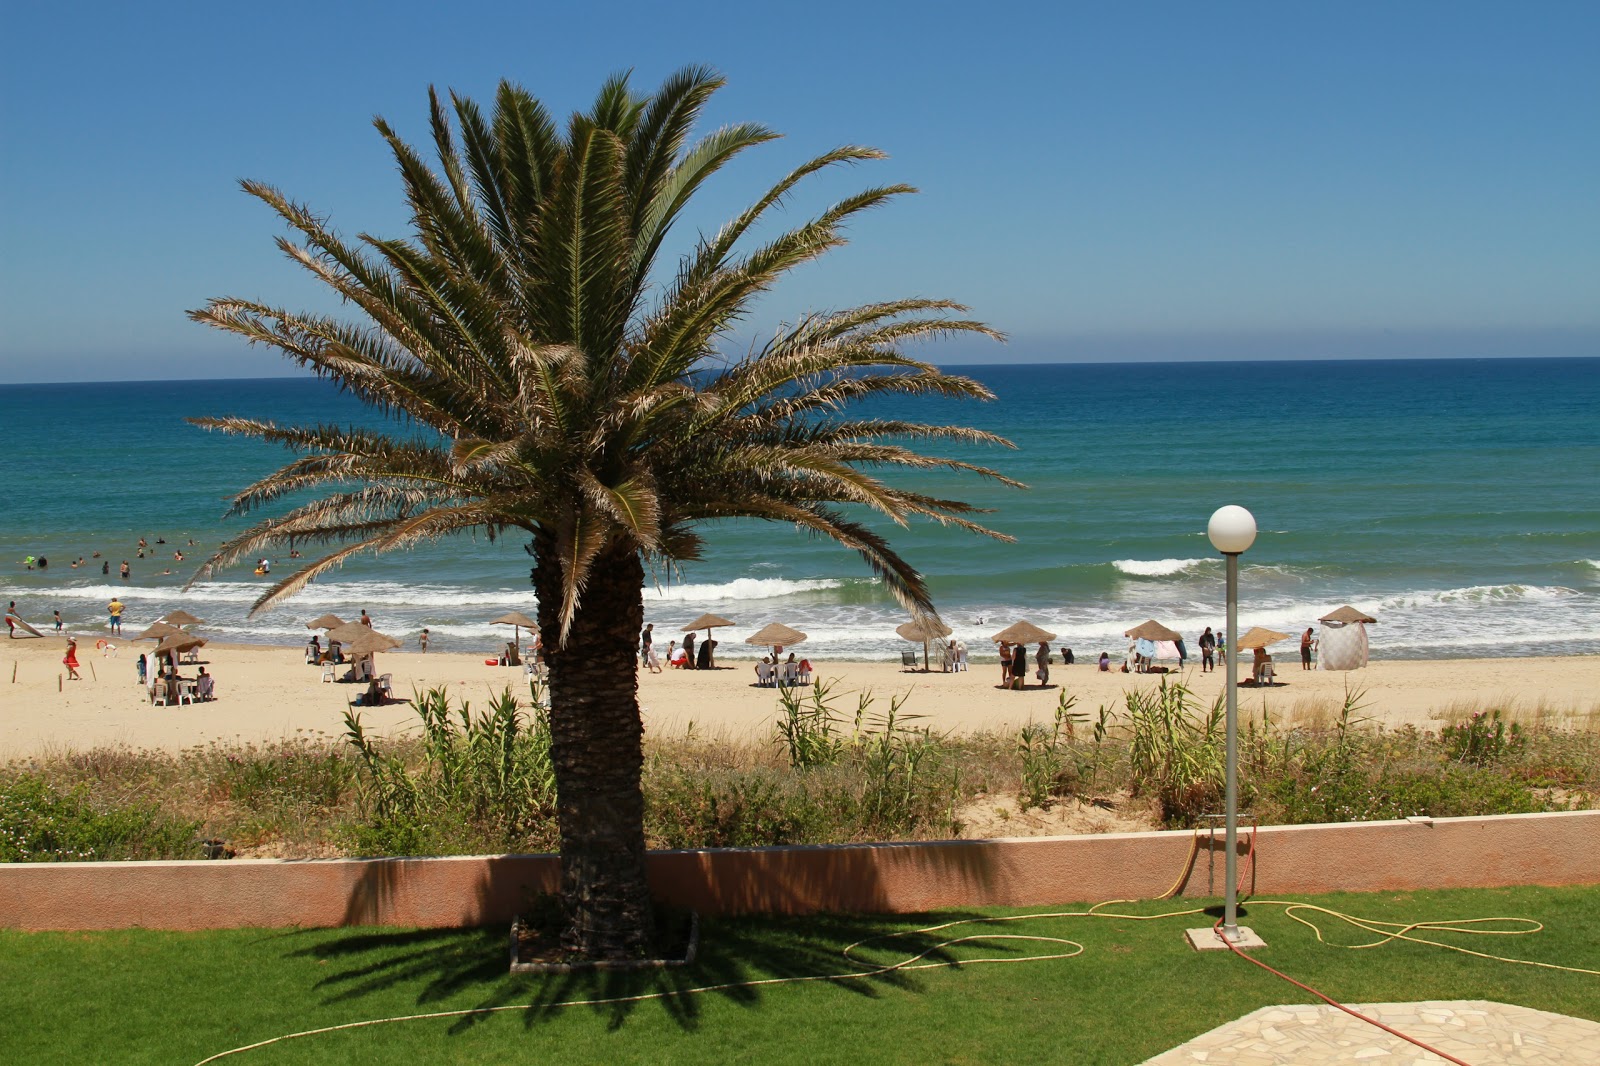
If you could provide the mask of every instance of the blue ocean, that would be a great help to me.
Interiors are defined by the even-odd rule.
[[[1006,624],[1027,617],[1082,654],[1117,648],[1120,632],[1151,617],[1191,634],[1223,620],[1223,570],[1203,531],[1214,508],[1232,502],[1253,510],[1262,533],[1242,561],[1241,623],[1295,632],[1345,602],[1379,618],[1371,633],[1374,657],[1410,658],[1593,654],[1600,651],[1600,359],[989,366],[954,368],[984,380],[999,396],[992,404],[904,398],[879,404],[872,414],[975,425],[1010,437],[1016,449],[957,449],[1029,485],[1024,492],[966,477],[922,476],[917,483],[994,509],[987,522],[1016,539],[1005,544],[926,524],[889,531],[892,543],[927,575],[943,615],[975,649]],[[234,414],[291,423],[381,424],[383,419],[325,383],[303,378],[258,380],[0,386],[7,459],[0,469],[0,594],[37,626],[58,609],[71,627],[104,626],[103,605],[114,593],[128,602],[130,624],[141,624],[179,605],[206,619],[205,632],[236,642],[300,642],[310,616],[368,610],[381,630],[410,640],[427,625],[440,649],[481,650],[505,635],[487,621],[508,610],[533,608],[522,541],[449,540],[402,554],[359,559],[318,581],[287,605],[247,617],[264,584],[247,565],[183,591],[195,561],[245,523],[222,517],[227,496],[286,460],[286,452],[190,427],[184,416]],[[705,610],[731,618],[720,654],[757,653],[742,637],[773,620],[807,631],[814,657],[897,658],[902,613],[853,554],[778,525],[732,521],[709,529],[709,556],[646,589],[646,617],[668,634]],[[274,559],[275,577],[295,564],[285,554]],[[48,559],[48,569],[26,569],[28,557]]]

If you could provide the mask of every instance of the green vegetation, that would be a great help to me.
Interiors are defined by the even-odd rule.
[[[1220,708],[1200,706],[1181,684],[1128,694],[1121,709],[1102,706],[1092,718],[1064,691],[1051,721],[1006,734],[940,735],[908,711],[905,697],[844,696],[827,680],[808,688],[780,690],[770,740],[741,743],[686,734],[649,740],[643,769],[646,839],[652,848],[680,848],[949,838],[967,833],[966,822],[1001,804],[1020,812],[1074,804],[1113,809],[1137,826],[1186,828],[1221,806],[1223,743]],[[480,710],[440,689],[415,695],[419,727],[401,739],[374,739],[354,715],[343,738],[307,736],[268,746],[210,746],[173,754],[117,749],[62,754],[0,768],[0,847],[11,860],[199,857],[197,839],[221,837],[245,855],[444,854],[553,850],[558,842],[549,716],[537,686],[525,700],[503,691]],[[1600,796],[1600,732],[1508,726],[1496,712],[1473,714],[1439,732],[1368,729],[1353,694],[1329,726],[1285,729],[1266,719],[1249,721],[1241,732],[1241,792],[1244,809],[1266,825],[1591,808]]]
[[[304,1038],[224,1060],[231,1066],[298,1063],[761,1062],[827,1063],[1050,1062],[1113,1066],[1135,1063],[1262,1005],[1311,1001],[1305,993],[1225,953],[1199,955],[1186,946],[1181,930],[1208,919],[1037,919],[916,934],[916,929],[961,918],[1019,913],[988,911],[914,916],[707,919],[696,966],[663,974],[533,978],[506,974],[506,930],[240,930],[187,934],[135,930],[99,933],[0,933],[1,1060],[34,1063],[193,1063],[210,1054],[291,1032],[364,1019],[495,1006],[519,1008],[496,1014],[398,1023]],[[1256,957],[1346,1002],[1485,998],[1600,1020],[1600,977],[1500,963],[1409,942],[1356,952],[1323,945],[1275,906],[1247,904],[1248,921],[1269,943]],[[1505,916],[1537,919],[1546,929],[1529,936],[1475,937],[1429,931],[1429,938],[1515,958],[1600,969],[1600,891],[1592,887],[1393,893],[1312,897],[1308,901],[1370,919],[1399,922]],[[879,967],[964,934],[987,938],[933,953],[932,962],[1066,950],[1055,945],[992,939],[991,933],[1063,937],[1083,944],[1083,954],[1065,960],[905,971],[845,982],[807,982],[689,994],[700,985],[851,972],[841,950],[856,941],[893,934],[863,948],[861,960]],[[665,992],[665,997],[636,1003],[556,1009],[558,1001]],[[1348,926],[1318,919],[1332,943],[1350,945],[1375,939]],[[1198,903],[1121,904],[1118,913],[1158,914]]]

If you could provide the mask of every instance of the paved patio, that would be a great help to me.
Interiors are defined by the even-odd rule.
[[[1146,1066],[1284,1066],[1329,1066],[1354,1063],[1393,1066],[1443,1062],[1440,1058],[1334,1008],[1320,1004],[1273,1006],[1259,1009],[1147,1061]],[[1514,1064],[1521,1066],[1575,1066],[1600,1062],[1600,1023],[1522,1007],[1486,1001],[1429,1001],[1414,1003],[1352,1004],[1348,1006],[1475,1066]]]

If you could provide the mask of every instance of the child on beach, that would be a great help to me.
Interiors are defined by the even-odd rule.
[[[76,639],[69,637],[67,643],[66,652],[62,662],[66,666],[69,680],[82,680],[77,670],[79,664],[76,655]]]
[[[426,654],[427,652],[430,633],[428,628],[423,628],[418,636],[422,654]]]

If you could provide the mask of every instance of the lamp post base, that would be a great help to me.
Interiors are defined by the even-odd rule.
[[[1184,936],[1192,948],[1199,951],[1226,950],[1229,946],[1230,940],[1224,940],[1221,929],[1209,927],[1187,929]],[[1238,926],[1236,937],[1230,938],[1232,946],[1241,950],[1264,947],[1266,943],[1250,927]]]

